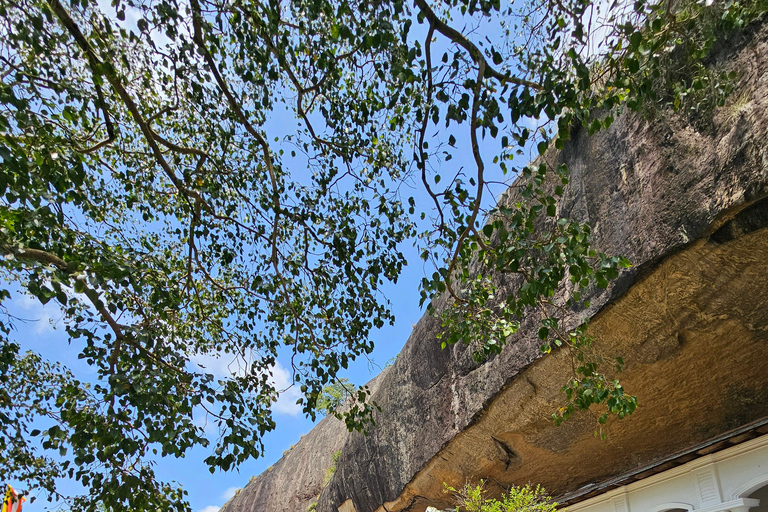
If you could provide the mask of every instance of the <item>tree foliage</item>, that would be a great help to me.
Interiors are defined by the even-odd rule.
[[[315,417],[323,390],[350,361],[372,352],[371,331],[395,319],[381,289],[386,281],[396,282],[404,264],[403,245],[419,235],[423,259],[437,270],[422,282],[422,301],[444,297],[443,320],[443,343],[478,342],[484,355],[498,352],[528,313],[540,314],[543,351],[565,344],[577,360],[575,375],[566,376],[567,403],[557,418],[598,403],[617,416],[631,413],[637,403],[590,358],[586,327],[573,324],[568,309],[583,304],[583,292],[608,283],[628,261],[593,250],[588,224],[558,216],[558,200],[568,183],[568,171],[541,158],[527,167],[527,148],[562,148],[575,124],[593,132],[609,126],[621,108],[641,109],[651,103],[698,113],[722,101],[730,82],[702,65],[719,37],[763,14],[765,0],[705,4],[667,0],[606,5],[588,0],[528,0],[503,5],[496,0],[268,0],[111,0],[0,0],[0,265],[9,287],[1,293],[5,302],[25,292],[42,303],[58,302],[71,344],[96,375],[87,379],[22,348],[11,314],[3,317],[0,368],[0,477],[21,479],[58,497],[56,481],[75,477],[89,493],[71,499],[72,510],[91,510],[102,501],[112,510],[186,510],[183,491],[154,477],[152,456],[182,457],[192,446],[210,446],[209,469],[228,469],[263,452],[262,435],[276,426],[270,411],[279,391],[270,376],[279,354],[288,353],[305,414]],[[220,380],[194,362],[211,353],[235,357],[246,370]],[[363,389],[343,416],[350,428],[364,429],[374,409]],[[403,196],[403,184],[421,182],[428,204]],[[495,207],[494,194],[514,181],[519,193]],[[210,438],[194,419],[202,415],[215,422],[219,436]],[[519,279],[518,292],[502,296],[499,279]],[[470,156],[471,168],[455,167],[450,160],[460,152]],[[567,297],[558,303],[553,296],[566,283]]]
[[[324,415],[330,415],[341,414],[340,408],[345,401],[352,400],[358,391],[358,387],[351,383],[347,378],[341,377],[334,382],[325,386],[317,402],[317,411]]]

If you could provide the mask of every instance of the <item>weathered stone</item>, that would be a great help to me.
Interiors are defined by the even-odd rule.
[[[344,424],[328,416],[322,420],[306,435],[301,438],[280,460],[257,477],[253,477],[247,485],[222,507],[221,511],[297,511],[306,512],[310,505],[317,501],[323,487],[326,472],[332,465],[331,455],[340,450],[348,433]]]
[[[571,374],[569,354],[563,350],[542,358],[536,334],[537,319],[530,317],[500,355],[480,364],[473,362],[471,347],[457,346],[442,351],[435,337],[440,330],[439,321],[426,315],[419,321],[395,364],[378,379],[374,400],[383,408],[369,437],[341,432],[341,423],[325,419],[270,471],[258,477],[223,509],[227,512],[303,511],[319,489],[332,452],[343,450],[333,477],[320,495],[317,512],[335,512],[345,503],[358,512],[423,511],[427,505],[447,506],[442,484],[461,485],[468,478],[486,478],[497,490],[513,484],[539,483],[556,496],[634,469],[768,414],[768,140],[768,25],[751,27],[725,45],[711,65],[742,73],[737,88],[704,131],[669,111],[650,120],[631,114],[620,115],[610,129],[591,138],[579,130],[563,151],[546,157],[569,163],[572,183],[559,209],[566,215],[591,222],[597,247],[606,253],[626,255],[637,266],[624,272],[607,290],[595,292],[588,311],[578,312],[578,319],[589,318],[597,349],[608,355],[622,355],[627,363],[621,378],[627,390],[637,395],[641,406],[630,418],[609,423],[605,442],[592,435],[597,423],[591,413],[578,414],[558,428],[548,418],[565,399],[560,389]]]
[[[333,455],[341,450],[349,434],[344,423],[333,417],[326,417],[287,451],[283,455],[276,463],[261,474],[251,478],[249,483],[222,507],[221,512],[246,511],[289,511],[306,512],[312,504],[317,502],[321,492],[333,474],[332,468],[336,465],[332,459]],[[370,390],[374,394],[388,368],[367,384]]]

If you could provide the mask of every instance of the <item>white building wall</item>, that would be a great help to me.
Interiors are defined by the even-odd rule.
[[[756,493],[761,497],[768,498],[768,491],[760,489],[768,485],[768,434],[652,476],[568,507],[568,512],[664,512],[672,510],[699,512],[768,512],[768,503],[760,504],[760,500],[750,496]]]

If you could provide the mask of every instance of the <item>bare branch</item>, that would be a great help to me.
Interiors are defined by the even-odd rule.
[[[462,232],[457,241],[453,256],[446,275],[446,286],[450,293],[456,300],[465,301],[457,296],[450,283],[450,278],[457,264],[462,245],[469,233],[475,231],[474,225],[479,214],[484,186],[484,164],[480,152],[477,137],[477,119],[479,108],[482,83],[486,69],[484,60],[480,60],[479,67],[475,86],[471,117],[471,121],[470,130],[472,151],[477,169],[477,192],[472,211],[465,228]]]

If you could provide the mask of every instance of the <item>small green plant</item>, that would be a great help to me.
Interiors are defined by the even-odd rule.
[[[326,469],[324,476],[324,480],[323,487],[327,486],[331,479],[335,473],[337,465],[339,459],[341,454],[341,450],[340,450],[332,454],[331,460],[332,464],[329,468]]]
[[[317,502],[312,502],[309,506],[308,505],[307,512],[315,512],[317,507]]]
[[[460,490],[444,484],[444,492],[453,494],[457,512],[556,512],[558,504],[552,500],[541,486],[533,487],[529,485],[511,488],[498,499],[487,497],[488,491],[485,486],[485,482],[482,480],[477,484],[466,483]]]

